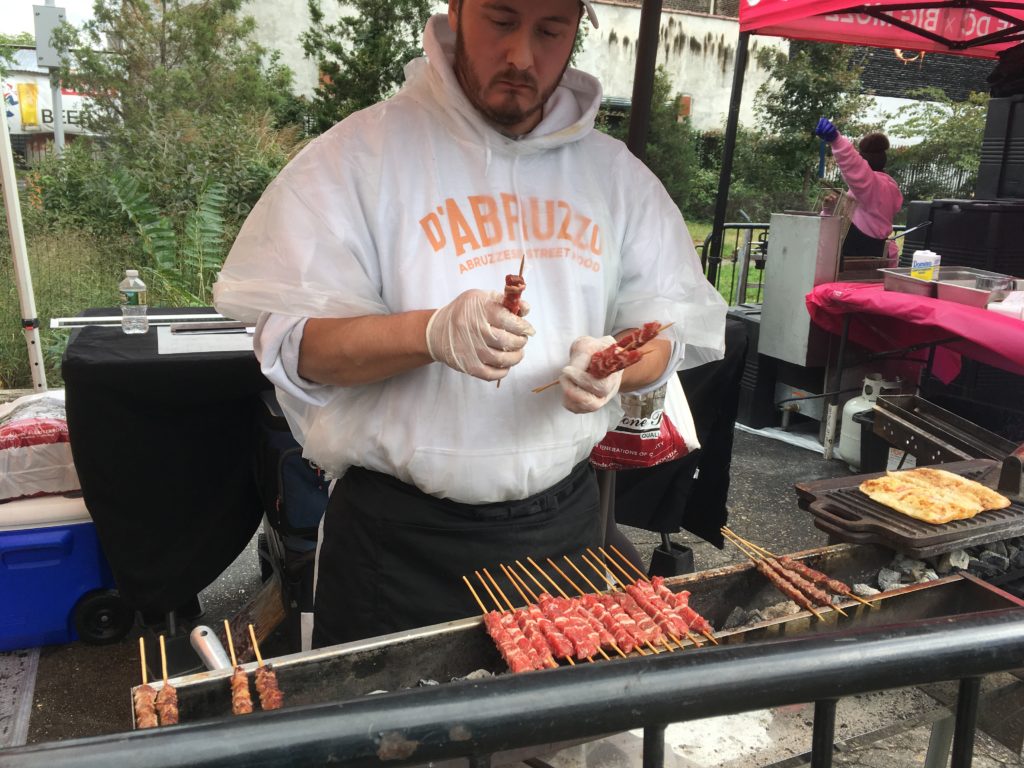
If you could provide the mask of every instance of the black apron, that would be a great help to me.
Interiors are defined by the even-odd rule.
[[[887,238],[877,238],[868,236],[851,223],[841,251],[841,256],[864,257],[883,257],[887,255]]]
[[[336,483],[325,514],[315,596],[313,646],[320,647],[443,622],[482,613],[462,579],[466,575],[489,610],[497,608],[473,573],[486,567],[515,606],[523,605],[522,597],[503,575],[500,566],[530,557],[542,564],[548,556],[564,567],[563,554],[575,555],[586,548],[600,546],[603,538],[597,482],[593,468],[585,461],[576,466],[569,476],[547,490],[517,502],[471,505],[433,497],[386,474],[353,467]],[[526,579],[534,593],[537,585]]]

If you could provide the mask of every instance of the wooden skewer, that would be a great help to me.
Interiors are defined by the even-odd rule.
[[[620,565],[613,560],[602,547],[597,548],[605,558],[605,561],[615,566],[624,576],[632,581],[649,581],[646,576],[631,562],[612,546],[611,548],[615,551],[616,555],[640,575],[638,579],[633,579],[622,569]],[[703,643],[701,639],[687,629],[686,635],[693,645],[697,647],[702,647]],[[675,634],[667,633],[674,641],[682,647],[681,640]],[[673,607],[669,605],[670,611]]]
[[[236,668],[238,666],[233,641],[230,625],[228,620],[224,618],[224,628],[229,649],[232,668]]]
[[[497,612],[504,612],[504,609],[487,582],[479,571],[474,571],[474,574],[484,587],[491,599],[495,603]]]
[[[771,558],[778,561],[778,556],[751,541],[740,536],[724,525],[722,529],[723,534],[730,535],[742,541],[756,551],[762,552],[763,556]],[[879,606],[853,593],[852,590],[848,594],[838,593],[841,597],[847,597],[861,603],[866,606],[873,609],[878,609]]]
[[[609,587],[615,587],[617,583],[607,578],[609,577],[593,562],[586,555],[581,553],[580,556],[601,578],[605,580]],[[650,650],[658,655],[661,651],[654,646],[649,640],[644,640],[644,642]],[[669,650],[673,650],[671,648],[666,645]]]
[[[256,638],[253,625],[254,624],[248,623],[248,631],[251,639],[258,664],[261,668],[264,664]]]
[[[752,562],[757,563],[759,560],[758,556],[741,544],[738,541],[727,536],[732,543],[740,549],[743,554],[749,558]],[[808,602],[806,609],[816,616],[820,620],[824,621],[823,615],[818,611],[814,607],[810,606],[810,598],[806,598]]]
[[[145,649],[144,638],[140,635],[139,640],[140,661],[141,671],[142,685],[148,685],[147,669],[145,661]]]
[[[486,608],[476,592],[468,578],[463,574],[463,579],[466,585],[469,589],[473,597],[477,603],[481,610],[485,616],[488,612]]]
[[[606,565],[610,565],[615,567],[621,575],[630,585],[636,581],[623,569],[609,557],[602,547],[597,547],[603,557]],[[680,639],[674,633],[666,631],[662,628],[663,633],[667,635],[680,649],[684,648]],[[691,639],[695,645],[699,645],[699,641],[691,635]],[[624,590],[627,583],[619,579],[620,584],[622,584]],[[588,547],[588,553],[594,554]],[[665,644],[668,645],[667,641]]]
[[[168,678],[164,635],[159,635],[159,643],[161,659],[162,676],[164,685],[167,686],[168,682]]]
[[[520,595],[524,602],[528,604],[531,602],[531,597],[528,597],[525,591],[516,580],[514,573],[503,563],[500,566],[507,579],[511,582]],[[532,602],[536,602],[536,596],[531,592]],[[524,581],[523,586],[526,586]]]
[[[582,589],[571,580],[551,558],[547,558],[547,562],[578,592],[580,596],[586,595],[585,594]],[[622,658],[626,658],[627,656],[618,646],[614,640],[611,641],[611,646]]]

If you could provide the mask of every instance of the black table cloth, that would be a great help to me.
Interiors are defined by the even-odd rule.
[[[140,335],[125,335],[119,327],[86,327],[73,330],[62,363],[71,449],[86,503],[123,598],[132,607],[146,613],[162,613],[180,608],[220,575],[246,545],[260,522],[262,512],[253,473],[260,391],[270,388],[251,351],[158,355],[156,328]],[[151,309],[151,313],[210,313],[210,309]],[[117,308],[83,312],[87,316],[117,314]]]

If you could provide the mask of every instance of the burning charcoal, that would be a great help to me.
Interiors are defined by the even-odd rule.
[[[455,678],[455,680],[476,680],[493,677],[493,673],[483,669],[479,669],[459,678]]]
[[[965,570],[968,566],[969,556],[965,550],[959,549],[947,553],[943,553],[937,560],[936,567],[936,572],[942,575],[947,575],[957,570]]]
[[[879,587],[881,591],[885,592],[899,587],[903,576],[900,572],[887,568],[881,568],[877,577]]]
[[[889,567],[907,576],[909,582],[914,583],[920,582],[923,573],[928,566],[925,562],[900,555],[893,562]]]
[[[1011,560],[1012,565],[1015,569],[1024,568],[1024,548],[1018,550]]]
[[[438,681],[430,679],[420,679],[415,686],[420,687],[430,687],[439,685]]]
[[[984,550],[996,553],[1002,556],[1008,556],[1006,545],[1003,541],[997,541],[986,544]]]
[[[990,579],[999,575],[1003,572],[997,567],[980,559],[971,557],[969,564],[968,571],[974,575],[984,579]]]
[[[723,629],[733,629],[741,626],[747,623],[749,614],[744,608],[737,606],[730,612],[723,625]]]
[[[1010,561],[1006,556],[995,551],[986,550],[981,553],[978,559],[999,569],[1000,573],[1008,570],[1010,566]]]
[[[880,594],[879,590],[867,584],[861,583],[854,583],[852,586],[853,593],[858,596],[864,598],[869,598]]]
[[[918,583],[928,582],[939,579],[939,577],[935,570],[931,568],[926,568],[923,572],[921,577],[918,581]]]
[[[1013,563],[1018,554],[1021,550],[1018,546],[1008,543],[1006,546],[1006,555],[1009,560]]]

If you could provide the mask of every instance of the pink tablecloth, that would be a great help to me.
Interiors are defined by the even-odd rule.
[[[843,315],[850,314],[849,341],[875,352],[898,349],[957,336],[965,340],[937,347],[933,373],[944,383],[951,381],[960,371],[960,355],[1020,375],[1024,375],[1024,321],[958,303],[885,290],[880,283],[826,283],[818,286],[806,296],[806,304],[811,317],[816,324],[833,333],[841,333]]]

